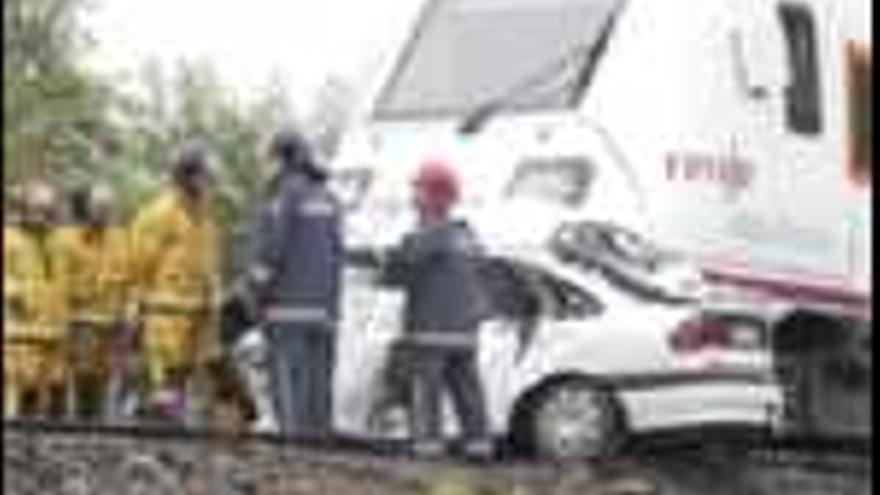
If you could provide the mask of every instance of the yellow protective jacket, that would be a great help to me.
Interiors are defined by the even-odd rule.
[[[185,199],[177,191],[170,189],[162,193],[138,213],[131,227],[131,250],[135,296],[143,315],[148,318],[154,314],[192,316],[197,315],[215,317],[219,295],[219,240],[216,224],[207,205],[188,206]]]
[[[15,251],[22,241],[20,237],[22,234],[17,226],[9,224],[4,224],[3,229],[3,273],[3,298],[4,336],[9,333],[11,327],[16,319],[13,318],[14,304],[20,304],[19,300],[21,296],[21,289],[19,281],[15,280],[13,271],[9,262]]]
[[[105,325],[124,320],[127,317],[131,276],[131,259],[128,235],[124,228],[114,226],[97,230],[86,227],[69,227],[60,234],[59,241],[62,267],[65,275],[70,321]]]
[[[19,227],[5,226],[4,231],[4,341],[21,341],[55,343],[63,343],[68,309],[65,294],[66,281],[60,258],[58,233],[51,231],[44,236],[38,236]]]

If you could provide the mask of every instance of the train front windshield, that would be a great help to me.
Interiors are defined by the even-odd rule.
[[[598,64],[586,65],[593,48],[609,36],[609,26],[624,0],[437,0],[430,2],[412,41],[406,48],[391,79],[380,96],[375,108],[376,118],[412,118],[462,115],[532,78],[542,79],[504,104],[507,110],[548,110],[565,108],[576,104],[581,81],[585,79],[585,67],[593,72]]]

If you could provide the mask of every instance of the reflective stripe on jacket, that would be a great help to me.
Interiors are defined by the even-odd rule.
[[[267,309],[266,314],[267,320],[271,323],[302,323],[331,324],[333,321],[330,314],[322,308],[312,307],[274,306]]]
[[[476,332],[409,332],[402,337],[400,342],[406,344],[411,344],[417,346],[449,348],[474,349],[477,345],[477,336]]]

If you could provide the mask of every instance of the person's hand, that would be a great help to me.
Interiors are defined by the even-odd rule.
[[[381,268],[385,260],[386,255],[381,249],[373,248],[363,248],[361,249],[357,249],[346,252],[346,259],[348,263],[354,266],[372,268]]]
[[[234,283],[225,297],[224,304],[240,304],[249,320],[255,321],[259,319],[260,310],[256,289],[248,277],[242,277]]]

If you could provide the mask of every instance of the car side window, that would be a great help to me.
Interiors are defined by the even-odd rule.
[[[519,320],[536,318],[563,319],[586,318],[601,314],[604,308],[600,300],[593,294],[582,288],[573,285],[534,268],[516,264],[501,260],[492,260],[484,265],[484,279],[491,303],[492,317]]]
[[[580,158],[563,157],[548,159],[538,159],[528,160],[519,165],[511,182],[507,185],[506,196],[512,198],[528,197],[551,202],[568,207],[573,207],[581,204],[586,200],[595,177],[595,171],[592,164]]]

